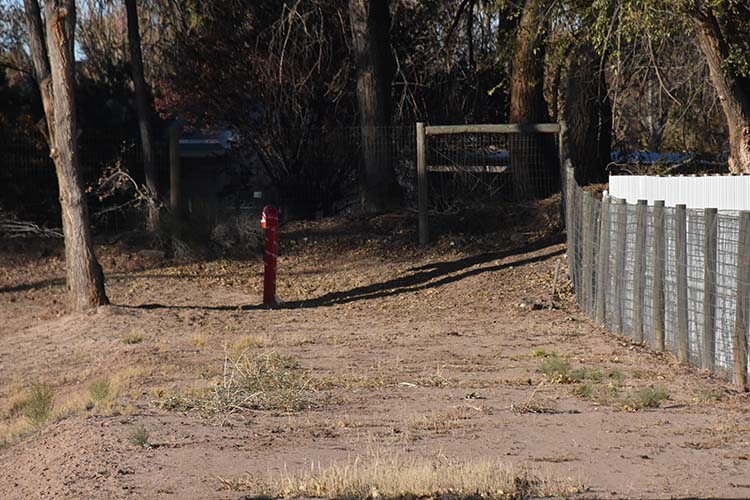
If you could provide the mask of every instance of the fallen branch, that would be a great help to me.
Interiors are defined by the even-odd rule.
[[[19,238],[32,236],[36,236],[50,238],[63,238],[62,230],[57,228],[46,228],[29,221],[23,221],[11,216],[0,216],[0,235],[9,238]]]

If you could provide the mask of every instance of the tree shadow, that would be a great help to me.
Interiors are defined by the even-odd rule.
[[[359,301],[390,297],[439,287],[485,273],[546,260],[564,253],[564,248],[554,248],[564,240],[560,233],[551,237],[528,245],[495,252],[490,252],[446,262],[437,262],[409,269],[409,274],[384,281],[336,292],[330,292],[316,298],[286,302],[273,307],[273,309],[293,309],[331,306]],[[198,309],[226,311],[267,309],[262,305],[222,306],[173,306],[155,303],[135,306],[142,309]],[[475,267],[480,265],[530,253],[538,254],[483,267]]]
[[[66,278],[52,278],[30,283],[24,283],[17,285],[4,287],[0,287],[0,294],[5,293],[10,293],[21,292],[31,290],[35,290],[48,287],[49,286],[64,286],[66,282]]]
[[[23,283],[11,286],[0,287],[0,294],[5,293],[14,293],[40,289],[52,286],[57,287],[64,287],[66,284],[66,277],[58,277],[56,278],[51,278],[29,283]],[[105,286],[108,281],[140,279],[168,279],[195,278],[190,274],[164,274],[160,273],[150,274],[133,274],[122,272],[118,273],[105,273]],[[224,275],[212,274],[214,275],[204,275],[204,277],[211,278],[220,278]]]

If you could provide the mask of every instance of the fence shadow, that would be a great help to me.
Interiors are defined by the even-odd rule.
[[[565,250],[557,245],[564,241],[563,234],[558,234],[531,244],[496,252],[490,252],[446,262],[438,262],[410,269],[408,274],[384,281],[336,292],[330,292],[316,298],[286,302],[274,307],[274,309],[291,309],[325,307],[348,303],[389,297],[443,286],[466,278],[515,266],[524,265],[545,260],[563,254]],[[153,303],[135,306],[142,309],[196,309],[226,311],[266,309],[261,305],[227,306],[211,306],[189,305],[177,306]],[[476,266],[506,259],[510,260],[493,265],[480,267]],[[518,259],[511,259],[516,256],[525,256]]]

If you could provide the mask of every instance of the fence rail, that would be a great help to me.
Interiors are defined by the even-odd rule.
[[[611,331],[647,344],[659,351],[671,351],[681,361],[726,377],[742,388],[747,388],[748,364],[748,331],[750,327],[750,212],[722,212],[713,208],[688,209],[684,204],[666,208],[663,200],[654,200],[649,206],[645,199],[633,204],[614,197],[599,199],[576,183],[569,160],[564,167],[569,272],[580,308],[593,319]]]

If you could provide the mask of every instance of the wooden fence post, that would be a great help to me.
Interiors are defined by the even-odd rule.
[[[598,261],[597,266],[596,314],[595,319],[598,324],[604,325],[606,320],[606,300],[609,284],[610,235],[610,198],[605,196],[602,200],[599,245],[597,257]]]
[[[703,346],[701,360],[701,368],[712,371],[715,369],[715,318],[717,254],[718,227],[717,220],[717,209],[707,208],[704,212],[704,239],[703,243],[704,259],[703,289],[704,293],[703,308]]]
[[[582,308],[587,314],[591,314],[593,299],[593,286],[592,282],[593,274],[593,243],[594,233],[592,212],[594,204],[594,200],[591,193],[583,191],[582,216],[582,235],[583,247],[581,280],[582,294]]]
[[[567,239],[568,274],[578,298],[578,292],[579,288],[576,277],[577,275],[576,249],[577,239],[577,219],[578,205],[576,197],[576,184],[574,174],[574,170],[568,159],[565,165],[565,183],[567,195],[566,199],[568,216],[566,229]]]
[[[653,235],[654,239],[653,250],[653,266],[654,270],[653,285],[653,310],[655,341],[655,348],[661,351],[665,351],[665,300],[664,293],[665,271],[665,262],[666,258],[665,247],[664,200],[655,200],[653,206]]]
[[[559,120],[558,145],[559,172],[561,177],[562,186],[561,187],[562,194],[561,215],[566,223],[567,225],[568,205],[568,196],[566,179],[567,177],[567,161],[568,155],[566,145],[567,147],[567,123],[563,120]]]
[[[564,120],[560,120],[559,125],[560,125],[558,139],[558,147],[559,163],[562,170],[566,167],[565,162],[567,155],[566,147],[567,143],[567,125]]]
[[[747,355],[747,321],[746,308],[748,304],[748,295],[750,272],[748,236],[750,232],[750,212],[741,210],[739,221],[739,232],[737,266],[736,301],[736,314],[733,339],[734,348],[733,355],[733,382],[744,391],[747,387],[747,370],[748,366]]]
[[[638,200],[636,208],[636,232],[634,262],[634,283],[633,287],[634,299],[634,340],[637,342],[643,342],[644,338],[643,319],[643,309],[645,297],[646,244],[647,206],[647,200]]]
[[[178,123],[174,123],[169,130],[169,181],[170,179],[169,205],[171,213],[172,225],[171,231],[173,236],[178,239],[182,239],[185,226],[186,215],[183,204],[182,176],[181,169],[181,159],[179,145],[181,128]]]
[[[674,216],[675,232],[675,254],[676,276],[677,308],[677,335],[678,361],[685,363],[689,362],[688,316],[687,301],[687,230],[686,205],[679,204],[675,206]]]
[[[182,194],[181,189],[181,167],[179,147],[180,126],[175,123],[169,128],[169,154],[170,176],[170,207],[175,217],[179,218],[181,215],[181,198]]]
[[[427,245],[429,241],[429,234],[427,210],[428,197],[426,143],[425,126],[423,122],[417,122],[416,127],[417,170],[418,182],[418,223],[419,241],[420,245]]]
[[[623,332],[623,300],[626,252],[627,206],[624,199],[616,199],[614,204],[616,208],[615,249],[615,263],[614,278],[615,282],[614,295],[615,331],[621,335]]]

